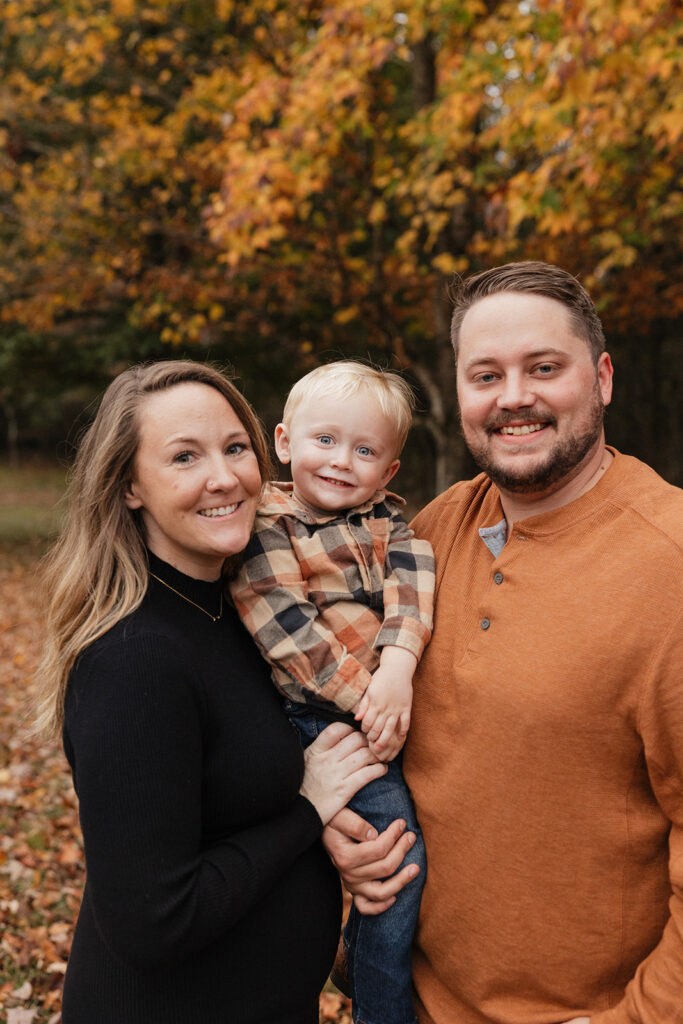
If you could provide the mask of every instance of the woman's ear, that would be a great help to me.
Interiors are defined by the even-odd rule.
[[[124,495],[124,500],[127,507],[132,510],[141,508],[143,503],[141,498],[136,494],[136,486],[134,481],[128,481],[125,486]]]
[[[275,448],[278,459],[283,465],[288,464],[291,460],[290,441],[287,429],[284,423],[280,423],[276,426],[274,434]]]

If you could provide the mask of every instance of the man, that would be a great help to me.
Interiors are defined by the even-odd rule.
[[[435,632],[415,677],[414,717],[403,763],[425,837],[429,867],[412,963],[419,1024],[672,1024],[683,1021],[683,651],[681,626],[683,495],[642,463],[605,446],[602,415],[611,398],[612,368],[597,313],[586,291],[565,271],[540,263],[519,263],[484,272],[463,282],[455,296],[452,330],[462,428],[466,442],[484,473],[439,495],[414,521],[415,531],[434,545],[437,567]],[[327,845],[362,911],[380,913],[416,872],[411,865],[395,873],[411,840],[399,821],[377,838],[353,843],[370,833],[344,811],[339,832],[328,828]]]

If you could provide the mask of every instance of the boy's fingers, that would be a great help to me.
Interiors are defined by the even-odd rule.
[[[389,741],[395,730],[396,723],[396,719],[394,715],[387,715],[389,716],[379,718],[375,723],[374,727],[368,734],[368,740],[383,748]]]
[[[355,713],[355,719],[359,721],[362,720],[368,709],[369,701],[366,693],[362,698]]]

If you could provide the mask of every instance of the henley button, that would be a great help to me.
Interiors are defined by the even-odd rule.
[[[498,584],[502,583],[503,579],[504,578],[502,573],[500,572],[496,572],[493,578],[495,583]]]
[[[487,618],[485,618],[481,620],[481,627],[483,630],[487,630],[490,626],[490,620]]]

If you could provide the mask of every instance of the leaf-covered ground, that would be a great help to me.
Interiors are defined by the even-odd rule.
[[[0,945],[0,1019],[10,1024],[59,1024],[61,989],[84,877],[84,868],[76,799],[61,748],[36,742],[29,735],[25,718],[26,699],[30,695],[32,675],[39,656],[41,633],[39,596],[35,586],[35,565],[30,557],[20,557],[0,548],[0,918],[2,923]],[[333,991],[322,993],[320,1021],[350,1024],[349,1001]]]

